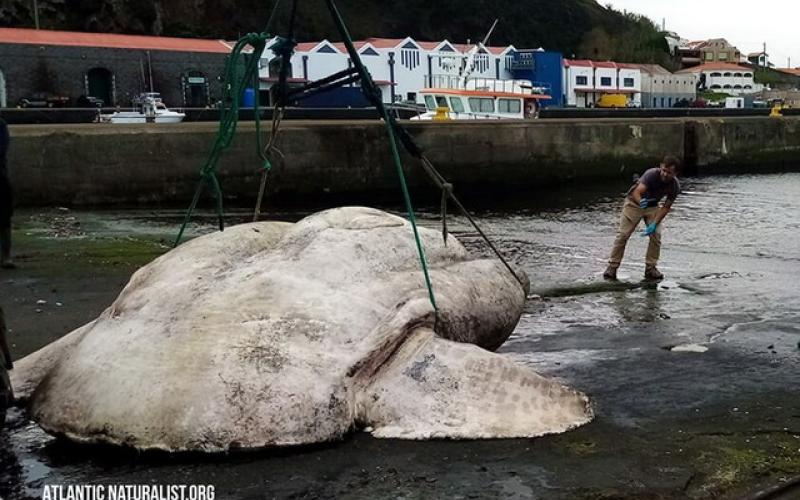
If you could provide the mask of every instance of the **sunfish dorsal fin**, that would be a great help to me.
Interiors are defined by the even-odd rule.
[[[417,439],[443,438],[456,439],[505,438],[526,438],[564,432],[593,420],[593,411],[585,395],[546,378],[502,356],[472,345],[449,341],[436,336],[430,329],[420,328],[413,333],[359,395],[359,420],[372,428],[372,435],[382,438]]]

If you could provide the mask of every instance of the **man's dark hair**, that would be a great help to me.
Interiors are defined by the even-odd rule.
[[[663,158],[662,164],[667,167],[675,167],[676,172],[680,172],[682,164],[680,160],[676,156],[668,155]]]

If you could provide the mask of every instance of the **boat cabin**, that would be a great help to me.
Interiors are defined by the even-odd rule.
[[[487,80],[470,80],[464,88],[449,88],[444,86],[435,88],[427,88],[420,91],[427,113],[421,119],[432,118],[433,115],[446,113],[448,119],[527,119],[537,117],[540,106],[538,102],[551,97],[532,86],[530,82],[522,80]]]

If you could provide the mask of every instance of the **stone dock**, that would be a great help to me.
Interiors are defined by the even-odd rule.
[[[403,123],[437,168],[458,189],[484,189],[503,190],[552,186],[570,180],[592,181],[628,179],[670,153],[684,158],[688,174],[702,174],[791,170],[800,164],[800,118],[737,117],[729,118],[549,120]],[[155,204],[184,205],[191,197],[217,133],[217,123],[184,123],[175,125],[119,125],[97,124],[59,125],[20,125],[11,127],[12,145],[9,161],[18,204],[30,206],[64,205],[75,206],[99,205],[122,206]],[[396,190],[398,185],[384,126],[378,121],[287,121],[282,124],[277,146],[285,157],[270,171],[267,194],[273,199],[300,199],[328,195],[375,194]],[[232,144],[220,161],[220,177],[227,201],[251,202],[257,193],[261,164],[257,155],[254,123],[241,123]],[[419,188],[431,185],[417,162],[405,154],[404,163],[410,187]]]

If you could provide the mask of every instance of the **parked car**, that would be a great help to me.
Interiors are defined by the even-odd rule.
[[[8,371],[13,368],[13,364],[7,342],[6,335],[7,331],[2,307],[0,307],[0,427],[5,424],[6,411],[13,403],[14,399],[13,392],[9,377]]]
[[[675,108],[685,108],[692,107],[693,102],[685,98],[681,98],[676,101],[673,106]]]
[[[22,108],[47,108],[64,107],[68,106],[70,100],[68,97],[53,95],[55,94],[41,93],[36,93],[20,100],[18,106]]]
[[[695,108],[704,108],[709,107],[708,103],[709,102],[704,99],[700,98],[698,98],[692,102],[690,107]]]
[[[82,95],[75,100],[75,106],[81,108],[102,108],[105,104],[103,100],[99,98],[92,96],[88,96]]]

